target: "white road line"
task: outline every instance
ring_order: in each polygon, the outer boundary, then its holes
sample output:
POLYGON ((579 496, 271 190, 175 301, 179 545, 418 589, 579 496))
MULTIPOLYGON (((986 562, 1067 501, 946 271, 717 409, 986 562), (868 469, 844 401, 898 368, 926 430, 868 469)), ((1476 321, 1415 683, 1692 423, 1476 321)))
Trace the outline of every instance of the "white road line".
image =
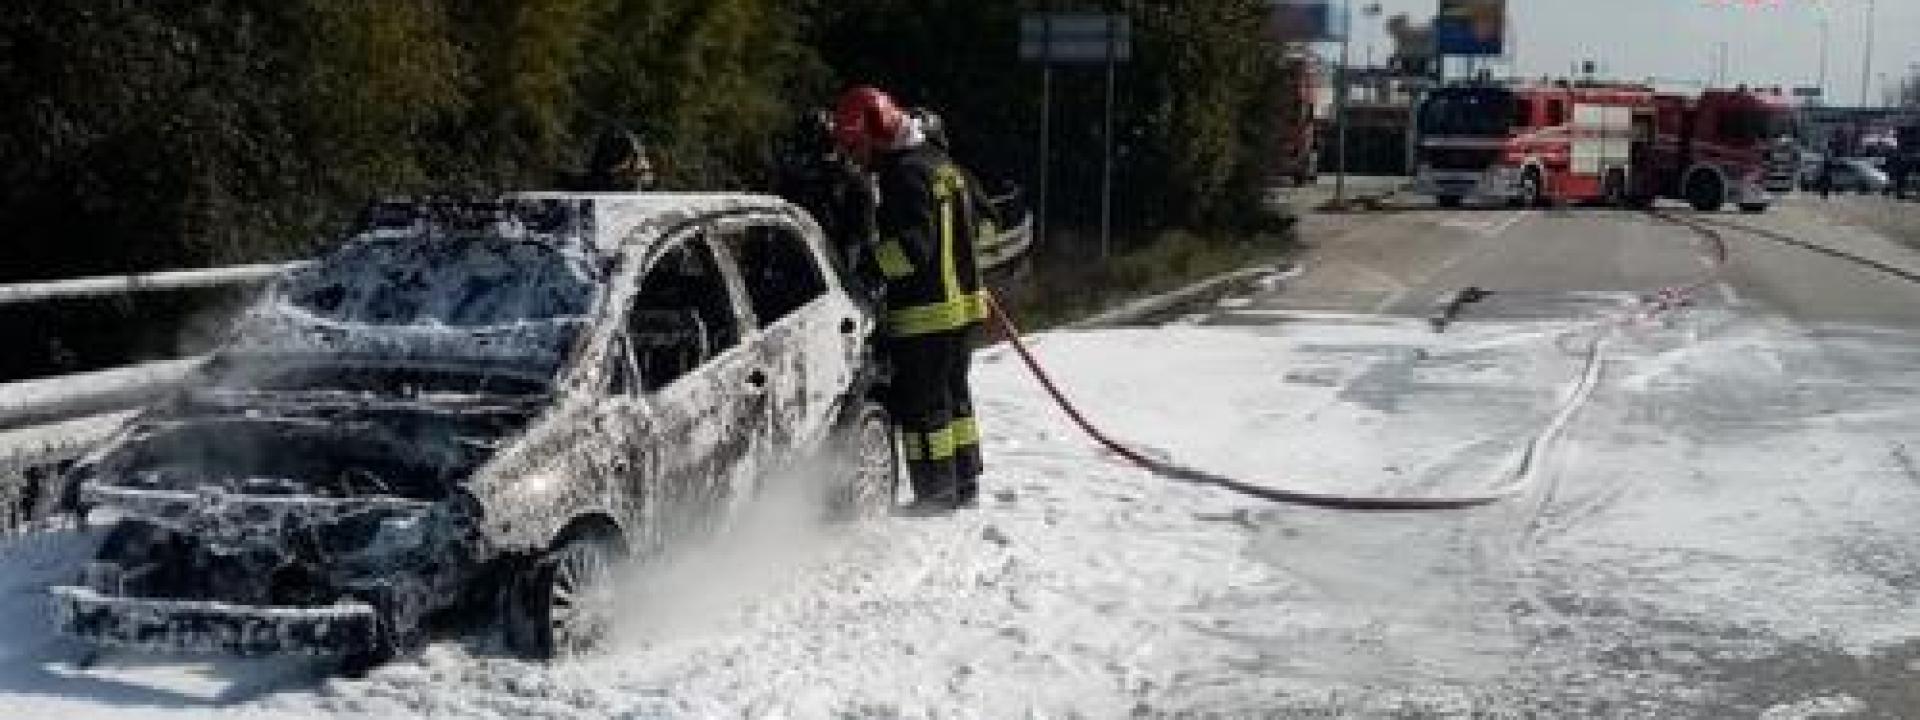
POLYGON ((1505 233, 1521 221, 1529 216, 1532 211, 1516 211, 1505 220, 1499 223, 1489 231, 1483 233, 1490 237, 1497 237, 1505 233))
MULTIPOLYGON (((1432 279, 1440 277, 1470 258, 1477 258, 1488 252, 1484 248, 1478 251, 1460 252, 1413 283, 1406 285, 1377 304, 1372 311, 1375 314, 1384 314, 1386 310, 1400 303, 1415 290, 1426 286, 1432 279)), ((1484 237, 1490 240, 1503 235, 1532 214, 1531 210, 1515 211, 1510 217, 1498 224, 1497 228, 1480 232, 1484 237)))

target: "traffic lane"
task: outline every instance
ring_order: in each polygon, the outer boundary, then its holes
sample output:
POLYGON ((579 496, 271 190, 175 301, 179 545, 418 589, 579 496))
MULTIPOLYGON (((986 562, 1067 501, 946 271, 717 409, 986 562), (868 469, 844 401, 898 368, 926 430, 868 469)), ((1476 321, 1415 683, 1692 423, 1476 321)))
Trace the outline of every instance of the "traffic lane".
MULTIPOLYGON (((1920 284, 1855 263, 1782 243, 1757 233, 1728 229, 1721 231, 1731 251, 1725 279, 1744 299, 1802 323, 1849 323, 1892 328, 1920 327, 1920 284)), ((1721 223, 1752 228, 1858 256, 1920 274, 1920 254, 1871 230, 1838 222, 1806 204, 1790 203, 1766 214, 1754 216, 1711 216, 1721 223)))
POLYGON ((1325 314, 1427 316, 1461 288, 1476 287, 1495 292, 1493 299, 1474 308, 1480 316, 1497 306, 1506 318, 1577 319, 1596 311, 1596 303, 1615 305, 1638 294, 1703 279, 1713 266, 1699 234, 1643 214, 1598 209, 1482 211, 1403 211, 1390 213, 1369 226, 1314 245, 1303 259, 1304 276, 1263 293, 1227 301, 1201 321, 1207 324, 1263 324, 1325 314))
POLYGON ((1532 211, 1418 211, 1340 215, 1348 219, 1338 232, 1309 232, 1303 240, 1309 247, 1301 258, 1304 274, 1266 291, 1229 301, 1200 321, 1215 324, 1262 324, 1302 313, 1375 314, 1420 301, 1421 289, 1437 273, 1483 250, 1491 239, 1498 238, 1526 221, 1532 211))
MULTIPOLYGON (((1376 709, 1444 714, 1493 709, 1519 715, 1790 716, 1831 706, 1901 717, 1920 705, 1912 675, 1920 656, 1910 597, 1920 590, 1912 515, 1920 505, 1920 464, 1904 440, 1920 430, 1920 413, 1904 402, 1920 379, 1920 333, 1871 325, 1905 323, 1897 309, 1911 289, 1888 284, 1875 272, 1797 248, 1727 232, 1731 263, 1693 306, 1608 334, 1606 378, 1561 444, 1540 461, 1548 469, 1535 496, 1479 515, 1376 518, 1290 511, 1260 517, 1272 560, 1321 587, 1328 606, 1372 612, 1374 619, 1348 627, 1272 627, 1258 642, 1275 657, 1312 659, 1268 674, 1287 685, 1247 687, 1246 698, 1293 697, 1303 712, 1349 710, 1357 697, 1376 709)), ((1683 226, 1635 213, 1580 210, 1541 213, 1491 236, 1448 228, 1449 214, 1408 215, 1417 222, 1347 239, 1360 244, 1341 261, 1422 241, 1384 231, 1452 237, 1426 274, 1400 290, 1403 313, 1467 284, 1501 290, 1467 312, 1473 333, 1508 327, 1521 338, 1553 326, 1505 321, 1598 318, 1648 289, 1708 279, 1717 262, 1701 235, 1683 226)), ((1394 398, 1393 421, 1444 421, 1448 387, 1425 376, 1447 353, 1385 351, 1329 376, 1342 399, 1394 398)), ((1404 319, 1366 317, 1367 303, 1348 302, 1349 318, 1300 311, 1302 299, 1252 298, 1230 303, 1209 322, 1278 325, 1253 331, 1291 336, 1325 322, 1357 328, 1407 324, 1404 319)), ((1790 212, 1757 217, 1713 216, 1863 251, 1876 239, 1836 232, 1790 212)), ((1313 274, 1307 303, 1338 297, 1350 272, 1313 274)), ((1486 421, 1484 405, 1457 421, 1486 421)))
POLYGON ((1709 273, 1713 265, 1704 245, 1696 234, 1645 214, 1602 209, 1556 209, 1534 213, 1433 274, 1386 311, 1398 314, 1425 314, 1459 288, 1475 287, 1517 298, 1534 297, 1544 302, 1557 293, 1600 293, 1628 295, 1697 282, 1709 273))

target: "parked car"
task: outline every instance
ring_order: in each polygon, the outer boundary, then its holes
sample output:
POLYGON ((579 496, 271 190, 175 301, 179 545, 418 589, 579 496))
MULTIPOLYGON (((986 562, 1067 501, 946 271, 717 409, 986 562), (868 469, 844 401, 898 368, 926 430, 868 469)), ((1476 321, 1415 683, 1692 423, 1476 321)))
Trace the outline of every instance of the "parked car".
MULTIPOLYGON (((1833 191, 1846 192, 1879 193, 1889 187, 1890 179, 1887 173, 1870 160, 1861 158, 1841 158, 1834 161, 1832 173, 1833 191)), ((1804 189, 1818 190, 1822 181, 1822 160, 1810 164, 1802 173, 1802 185, 1804 189)))
POLYGON ((851 459, 809 493, 843 520, 885 512, 893 503, 897 464, 889 422, 874 398, 883 376, 872 360, 873 315, 848 293, 811 218, 781 200, 757 196, 528 194, 484 202, 397 202, 374 207, 364 230, 328 254, 276 281, 184 388, 145 413, 73 469, 79 507, 113 525, 77 583, 53 589, 63 629, 92 643, 255 654, 298 652, 376 659, 417 646, 425 619, 458 611, 497 619, 508 647, 532 657, 591 649, 614 616, 613 568, 624 558, 652 557, 724 526, 740 507, 795 462, 831 453, 851 459))

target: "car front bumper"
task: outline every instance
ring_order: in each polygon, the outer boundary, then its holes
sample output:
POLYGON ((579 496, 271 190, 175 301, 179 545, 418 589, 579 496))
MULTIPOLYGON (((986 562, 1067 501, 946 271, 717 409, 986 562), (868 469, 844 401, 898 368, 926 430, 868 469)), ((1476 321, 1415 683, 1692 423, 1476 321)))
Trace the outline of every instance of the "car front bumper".
POLYGON ((1483 199, 1506 200, 1517 197, 1518 174, 1507 168, 1491 168, 1483 171, 1467 170, 1442 170, 1423 168, 1416 177, 1413 186, 1414 193, 1435 197, 1456 197, 1466 199, 1483 199))
POLYGON ((99 645, 173 651, 223 652, 246 656, 287 654, 342 655, 374 651, 379 641, 379 623, 374 607, 359 602, 317 607, 250 606, 215 601, 139 598, 110 595, 84 586, 58 586, 51 588, 58 628, 70 636, 99 645))

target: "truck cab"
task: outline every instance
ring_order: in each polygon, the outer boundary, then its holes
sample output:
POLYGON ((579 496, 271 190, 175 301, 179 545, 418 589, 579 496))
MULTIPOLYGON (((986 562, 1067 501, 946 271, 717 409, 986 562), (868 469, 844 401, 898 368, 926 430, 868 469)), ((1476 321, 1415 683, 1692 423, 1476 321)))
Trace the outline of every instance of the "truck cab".
POLYGON ((1519 179, 1517 172, 1503 164, 1509 139, 1515 132, 1515 124, 1529 122, 1513 90, 1495 86, 1457 86, 1434 89, 1419 104, 1416 120, 1416 191, 1436 198, 1444 206, 1458 205, 1464 198, 1512 198, 1519 179))
POLYGON ((1684 173, 1673 178, 1679 182, 1671 194, 1692 203, 1698 210, 1712 210, 1730 202, 1749 212, 1762 211, 1772 203, 1776 195, 1794 189, 1798 165, 1794 112, 1783 97, 1742 88, 1731 90, 1708 90, 1695 99, 1684 123, 1687 129, 1684 145, 1684 173))

